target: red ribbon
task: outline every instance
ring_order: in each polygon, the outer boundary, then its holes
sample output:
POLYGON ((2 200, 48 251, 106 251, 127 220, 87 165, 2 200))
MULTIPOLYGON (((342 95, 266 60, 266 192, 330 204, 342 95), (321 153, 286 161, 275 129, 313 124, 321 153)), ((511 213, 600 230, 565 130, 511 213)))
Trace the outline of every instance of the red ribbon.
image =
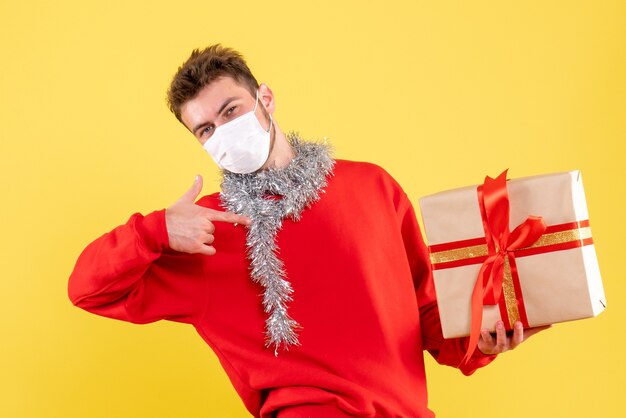
POLYGON ((538 240, 547 228, 542 217, 530 216, 511 232, 509 228, 509 200, 506 185, 506 175, 508 170, 504 170, 497 178, 493 179, 487 176, 483 184, 477 190, 479 203, 488 251, 488 256, 481 266, 472 294, 471 313, 471 324, 468 348, 462 362, 467 363, 476 349, 480 334, 482 322, 482 311, 484 305, 497 305, 501 299, 505 257, 514 262, 514 251, 530 246, 538 240))

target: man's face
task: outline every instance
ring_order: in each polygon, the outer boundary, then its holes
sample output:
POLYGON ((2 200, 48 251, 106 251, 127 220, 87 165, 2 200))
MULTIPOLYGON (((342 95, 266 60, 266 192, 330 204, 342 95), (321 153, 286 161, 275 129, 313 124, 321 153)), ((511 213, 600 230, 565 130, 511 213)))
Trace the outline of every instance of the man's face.
MULTIPOLYGON (((251 95, 249 91, 230 77, 224 76, 215 80, 201 90, 196 97, 183 104, 181 108, 181 118, 184 124, 198 140, 202 144, 209 140, 216 128, 254 109, 255 103, 255 96, 251 95)), ((255 112, 256 116, 265 130, 269 130, 269 116, 265 110, 259 96, 259 103, 255 112)))

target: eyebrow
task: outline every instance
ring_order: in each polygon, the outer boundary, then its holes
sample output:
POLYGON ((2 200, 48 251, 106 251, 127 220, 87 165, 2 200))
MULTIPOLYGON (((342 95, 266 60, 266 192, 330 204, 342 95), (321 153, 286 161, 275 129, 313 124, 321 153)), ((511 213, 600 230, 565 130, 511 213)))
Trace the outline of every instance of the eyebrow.
MULTIPOLYGON (((220 107, 217 113, 217 115, 221 114, 224 109, 233 101, 237 99, 237 97, 228 97, 223 103, 220 107)), ((193 128, 192 133, 195 135, 199 129, 203 128, 211 123, 210 121, 206 121, 201 123, 193 128)))

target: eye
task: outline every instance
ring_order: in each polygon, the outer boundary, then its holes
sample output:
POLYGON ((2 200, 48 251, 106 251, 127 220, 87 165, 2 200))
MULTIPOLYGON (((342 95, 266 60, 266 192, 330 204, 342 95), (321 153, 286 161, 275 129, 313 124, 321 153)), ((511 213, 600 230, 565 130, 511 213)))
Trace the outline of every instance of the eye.
POLYGON ((233 113, 236 108, 236 106, 231 106, 233 107, 228 108, 226 112, 226 115, 229 116, 233 113))
POLYGON ((212 132, 213 131, 213 127, 214 126, 210 125, 206 127, 200 132, 201 137, 209 136, 212 132))

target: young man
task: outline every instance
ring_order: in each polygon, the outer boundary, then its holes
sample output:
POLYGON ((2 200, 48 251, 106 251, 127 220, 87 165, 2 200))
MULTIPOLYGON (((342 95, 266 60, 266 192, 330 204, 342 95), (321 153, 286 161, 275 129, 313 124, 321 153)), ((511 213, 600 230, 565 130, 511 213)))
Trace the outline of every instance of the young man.
POLYGON ((211 155, 223 172, 222 192, 205 196, 196 202, 203 184, 199 175, 190 189, 168 209, 132 215, 127 223, 96 239, 82 253, 69 280, 69 297, 74 304, 93 313, 136 323, 146 323, 164 319, 191 324, 213 349, 250 413, 256 417, 434 417, 427 405, 423 350, 428 350, 439 363, 457 367, 467 376, 493 360, 497 354, 515 347, 538 330, 523 331, 519 323, 510 337, 499 323, 496 338, 484 331, 473 357, 461 365, 468 339, 442 339, 427 249, 423 241, 411 202, 396 181, 377 165, 331 158, 328 145, 303 141, 296 133, 285 134, 272 117, 275 107, 273 92, 265 84, 259 85, 238 52, 216 45, 194 52, 175 74, 168 95, 170 109, 211 155))

